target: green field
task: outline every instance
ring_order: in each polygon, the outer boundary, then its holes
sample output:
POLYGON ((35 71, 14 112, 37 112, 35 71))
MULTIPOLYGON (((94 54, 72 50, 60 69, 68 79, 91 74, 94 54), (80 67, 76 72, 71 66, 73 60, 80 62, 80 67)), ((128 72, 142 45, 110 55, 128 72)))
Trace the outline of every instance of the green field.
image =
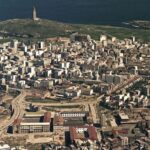
POLYGON ((71 33, 76 32, 92 35, 90 36, 95 39, 99 39, 99 37, 101 34, 105 34, 111 37, 112 36, 114 36, 120 39, 129 38, 132 36, 134 36, 138 39, 146 41, 150 40, 150 30, 142 29, 134 29, 119 27, 110 26, 94 25, 71 24, 62 23, 54 21, 48 20, 42 20, 36 21, 36 22, 30 19, 16 19, 12 20, 9 20, 0 22, 0 32, 6 34, 6 33, 10 35, 10 39, 12 37, 20 37, 36 39, 40 39, 58 36, 69 36, 71 33), (25 36, 28 35, 28 37, 25 36))
POLYGON ((26 97, 26 101, 28 102, 35 103, 58 103, 59 101, 52 99, 43 99, 39 97, 26 97))

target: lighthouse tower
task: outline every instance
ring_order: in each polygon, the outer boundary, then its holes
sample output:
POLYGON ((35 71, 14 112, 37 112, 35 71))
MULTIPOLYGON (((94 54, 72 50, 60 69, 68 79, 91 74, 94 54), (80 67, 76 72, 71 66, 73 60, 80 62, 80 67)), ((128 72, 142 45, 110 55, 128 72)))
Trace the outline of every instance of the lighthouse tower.
POLYGON ((32 19, 35 21, 40 20, 37 18, 37 14, 36 9, 37 8, 33 7, 32 19))

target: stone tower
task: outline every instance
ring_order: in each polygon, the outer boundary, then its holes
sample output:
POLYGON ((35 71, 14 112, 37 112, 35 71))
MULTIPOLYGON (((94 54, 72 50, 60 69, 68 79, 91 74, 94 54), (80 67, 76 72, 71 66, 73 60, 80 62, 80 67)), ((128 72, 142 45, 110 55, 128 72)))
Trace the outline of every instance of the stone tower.
POLYGON ((32 18, 34 21, 38 20, 37 15, 36 9, 37 8, 33 7, 33 12, 32 16, 33 14, 32 18))

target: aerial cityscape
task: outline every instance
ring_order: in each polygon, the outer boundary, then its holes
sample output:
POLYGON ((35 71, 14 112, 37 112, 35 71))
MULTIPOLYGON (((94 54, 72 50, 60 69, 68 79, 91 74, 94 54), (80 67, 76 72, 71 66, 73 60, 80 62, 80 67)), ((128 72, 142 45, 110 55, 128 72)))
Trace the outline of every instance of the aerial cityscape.
POLYGON ((146 20, 136 20, 124 21, 122 26, 65 23, 42 18, 40 15, 40 11, 34 4, 30 18, 24 18, 20 19, 16 18, 0 21, 0 150, 150 150, 150 22, 150 18, 146 20))

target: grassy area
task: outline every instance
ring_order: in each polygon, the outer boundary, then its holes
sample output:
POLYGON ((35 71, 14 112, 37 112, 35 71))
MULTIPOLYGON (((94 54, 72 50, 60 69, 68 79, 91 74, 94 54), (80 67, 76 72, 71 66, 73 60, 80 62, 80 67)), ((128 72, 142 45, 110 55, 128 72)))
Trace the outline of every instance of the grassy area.
POLYGON ((45 110, 50 111, 60 109, 74 109, 81 108, 81 106, 80 105, 68 106, 70 105, 66 106, 68 105, 64 106, 60 105, 61 106, 53 106, 43 107, 43 109, 47 109, 45 110))
POLYGON ((26 101, 28 102, 37 103, 55 103, 59 102, 59 101, 52 99, 43 99, 39 97, 26 97, 26 101))
POLYGON ((81 106, 79 105, 73 105, 75 106, 67 105, 69 106, 65 105, 67 106, 59 105, 61 106, 53 106, 49 107, 49 108, 53 107, 51 108, 79 108, 81 106))
POLYGON ((137 21, 132 21, 131 24, 137 26, 142 27, 140 28, 150 29, 150 21, 136 20, 137 21))
POLYGON ((71 33, 76 32, 87 34, 91 35, 93 39, 99 39, 99 37, 101 34, 105 34, 111 36, 115 36, 120 39, 129 38, 132 36, 136 36, 139 39, 147 41, 150 40, 150 30, 140 29, 134 29, 119 27, 108 26, 96 25, 68 24, 58 22, 49 20, 43 20, 37 21, 35 22, 29 19, 17 19, 13 20, 9 20, 1 22, 0 23, 0 31, 4 33, 8 33, 12 36, 21 37, 27 35, 28 35, 28 38, 45 38, 59 36, 69 36, 71 33))

